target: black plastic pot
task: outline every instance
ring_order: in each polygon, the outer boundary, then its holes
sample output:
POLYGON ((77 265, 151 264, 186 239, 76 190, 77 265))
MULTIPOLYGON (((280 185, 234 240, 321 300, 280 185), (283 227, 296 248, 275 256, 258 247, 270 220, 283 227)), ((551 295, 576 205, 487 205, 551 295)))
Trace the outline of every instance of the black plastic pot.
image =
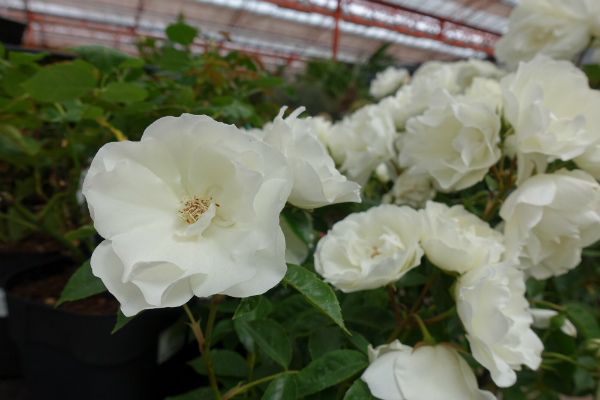
POLYGON ((116 322, 116 314, 89 314, 56 308, 33 300, 17 297, 9 291, 26 274, 30 277, 54 272, 64 267, 59 263, 54 265, 35 268, 17 274, 9 278, 6 283, 9 314, 9 334, 18 347, 23 375, 34 400, 95 400, 148 400, 165 398, 162 388, 164 382, 160 377, 157 356, 159 334, 180 317, 180 311, 176 309, 149 310, 138 315, 124 327, 115 333, 111 334, 116 322))
POLYGON ((0 378, 15 377, 21 375, 16 345, 10 338, 8 332, 8 314, 4 289, 4 282, 7 277, 13 275, 22 270, 53 262, 62 258, 61 254, 57 251, 52 252, 38 253, 10 252, 0 252, 0 378))

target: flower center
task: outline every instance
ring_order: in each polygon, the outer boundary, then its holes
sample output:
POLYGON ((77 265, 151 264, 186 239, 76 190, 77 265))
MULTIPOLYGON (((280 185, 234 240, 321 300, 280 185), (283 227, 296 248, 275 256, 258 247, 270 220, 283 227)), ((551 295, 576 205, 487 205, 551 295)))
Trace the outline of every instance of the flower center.
POLYGON ((184 196, 180 201, 182 205, 178 212, 178 216, 189 224, 192 224, 199 220, 202 215, 208 210, 209 206, 213 203, 219 208, 219 204, 215 203, 214 202, 212 197, 194 196, 184 196))

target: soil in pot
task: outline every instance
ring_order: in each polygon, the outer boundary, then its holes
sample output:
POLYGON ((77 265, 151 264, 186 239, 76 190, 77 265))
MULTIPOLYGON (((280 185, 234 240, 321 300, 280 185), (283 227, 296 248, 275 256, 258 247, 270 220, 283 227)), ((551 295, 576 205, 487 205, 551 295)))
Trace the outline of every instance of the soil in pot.
POLYGON ((53 264, 35 268, 19 273, 8 279, 6 284, 9 315, 9 333, 18 346, 23 375, 34 400, 77 400, 81 399, 142 400, 163 399, 163 384, 157 363, 158 335, 178 318, 180 309, 148 310, 136 317, 118 332, 110 334, 116 322, 116 314, 119 304, 108 292, 73 302, 65 302, 59 308, 54 307, 66 282, 77 268, 58 261, 53 264))

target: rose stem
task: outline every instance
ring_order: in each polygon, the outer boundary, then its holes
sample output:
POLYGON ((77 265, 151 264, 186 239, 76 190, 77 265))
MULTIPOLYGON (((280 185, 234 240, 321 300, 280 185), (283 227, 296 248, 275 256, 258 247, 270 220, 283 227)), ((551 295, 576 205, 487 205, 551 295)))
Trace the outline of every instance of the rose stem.
POLYGON ((224 297, 224 295, 213 295, 210 308, 207 324, 205 330, 204 351, 204 359, 210 383, 214 396, 214 400, 221 400, 222 398, 219 390, 210 355, 210 345, 211 337, 216 315, 217 307, 220 302, 224 297))
POLYGON ((398 326, 401 327, 403 326, 403 322, 399 311, 393 288, 391 284, 389 284, 388 286, 387 284, 387 289, 390 301, 392 305, 396 321, 398 326))

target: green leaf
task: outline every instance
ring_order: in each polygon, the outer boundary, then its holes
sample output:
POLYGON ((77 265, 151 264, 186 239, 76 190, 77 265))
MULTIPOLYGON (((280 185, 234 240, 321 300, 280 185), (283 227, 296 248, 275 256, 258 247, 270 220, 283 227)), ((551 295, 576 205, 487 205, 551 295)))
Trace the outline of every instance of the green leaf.
POLYGON ((37 154, 40 150, 40 146, 38 142, 34 139, 24 135, 15 127, 13 125, 5 124, 0 124, 0 135, 1 135, 7 138, 16 145, 25 153, 29 155, 33 155, 37 154))
MULTIPOLYGON (((249 374, 249 369, 244 358, 238 353, 234 351, 228 350, 212 349, 210 353, 214 371, 217 376, 241 378, 245 378, 249 374)), ((207 375, 206 367, 203 357, 201 356, 187 363, 192 366, 196 372, 202 375, 207 375)))
POLYGON ((344 335, 338 327, 326 327, 315 331, 310 334, 308 342, 308 348, 312 361, 330 352, 331 351, 340 349, 345 340, 344 335))
POLYGON ((306 210, 294 208, 286 207, 281 214, 281 216, 285 221, 290 229, 302 242, 308 246, 311 246, 315 238, 312 219, 310 214, 306 210))
POLYGON ((122 63, 131 60, 141 60, 108 47, 95 45, 86 45, 84 46, 78 46, 68 47, 67 49, 72 51, 79 55, 84 60, 91 64, 103 73, 109 73, 121 66, 122 63))
POLYGON ((369 400, 376 399, 371 393, 366 383, 360 379, 356 379, 350 388, 346 393, 343 400, 369 400))
POLYGON ((9 54, 9 60, 13 65, 17 66, 27 64, 33 64, 49 55, 50 54, 46 52, 34 53, 22 52, 10 51, 9 54))
POLYGON ((260 320, 243 322, 246 327, 248 333, 257 345, 274 360, 283 367, 287 369, 292 357, 292 347, 291 342, 284 328, 275 321, 270 319, 260 320))
POLYGON ((567 316, 577 327, 582 333, 585 339, 600 338, 600 328, 594 316, 585 306, 575 303, 564 306, 567 316))
POLYGON ((369 342, 364 336, 357 332, 353 331, 351 331, 353 335, 349 337, 349 339, 354 346, 363 353, 363 354, 368 355, 368 348, 369 342))
POLYGON ((0 41, 0 59, 3 59, 5 55, 5 48, 0 41))
POLYGON ((164 400, 214 400, 212 389, 209 387, 204 387, 202 388, 198 388, 188 392, 174 396, 169 396, 164 400))
POLYGON ((22 86, 31 96, 35 100, 43 102, 60 102, 75 99, 89 92, 95 88, 96 84, 92 69, 90 65, 80 60, 76 60, 71 64, 54 64, 41 70, 30 79, 23 83, 22 86))
POLYGON ((313 361, 297 374, 298 388, 298 397, 303 397, 312 394, 339 383, 351 377, 361 371, 368 365, 368 361, 365 355, 355 350, 338 350, 329 353, 313 361))
POLYGON ((3 72, 3 76, 0 82, 6 93, 10 96, 14 98, 24 95, 25 91, 21 85, 24 82, 29 79, 29 76, 19 70, 15 68, 8 68, 3 72))
POLYGON ((273 308, 268 298, 260 296, 258 305, 254 310, 239 317, 233 320, 235 330, 240 341, 247 351, 251 352, 255 352, 254 341, 248 330, 247 325, 242 322, 248 321, 252 321, 263 318, 270 314, 273 308))
POLYGON ((194 40, 198 33, 198 30, 184 23, 177 23, 167 26, 166 31, 167 37, 172 41, 181 44, 185 46, 192 44, 194 40))
POLYGON ((101 279, 93 275, 89 259, 81 265, 71 277, 67 283, 56 305, 57 306, 66 301, 71 301, 80 299, 104 292, 107 290, 101 279))
POLYGON ((297 386, 295 377, 291 374, 284 374, 275 379, 270 383, 265 392, 261 398, 261 400, 297 400, 297 386))
POLYGON ((92 223, 81 226, 81 227, 75 230, 69 232, 65 234, 65 240, 71 241, 86 238, 95 235, 97 232, 94 227, 92 223))
POLYGON ((130 58, 125 60, 118 65, 119 68, 130 68, 132 69, 143 68, 145 64, 144 60, 140 58, 130 58))
POLYGON ((258 295, 259 296, 255 296, 247 297, 242 299, 232 318, 235 319, 243 315, 251 312, 255 310, 261 300, 262 296, 258 295))
POLYGON ((192 68, 192 63, 188 55, 184 52, 175 49, 165 48, 162 55, 158 60, 158 66, 163 69, 168 71, 181 72, 186 72, 192 68))
POLYGON ((139 313, 133 316, 128 317, 123 314, 121 310, 122 309, 119 309, 117 315, 117 321, 115 325, 115 326, 111 332, 111 334, 113 334, 122 328, 132 320, 135 316, 139 315, 139 313))
POLYGON ((272 77, 263 77, 250 82, 249 86, 253 87, 257 87, 270 88, 275 87, 281 85, 285 82, 282 78, 272 77))
POLYGON ((148 92, 144 89, 137 85, 132 83, 120 82, 112 82, 106 86, 105 90, 102 95, 103 97, 113 101, 120 102, 137 102, 145 100, 148 96, 148 92))
POLYGON ((338 300, 330 286, 322 281, 313 273, 301 267, 292 264, 288 264, 288 270, 283 280, 286 283, 290 285, 300 292, 316 309, 328 316, 346 332, 350 334, 346 328, 343 321, 340 306, 338 300))

